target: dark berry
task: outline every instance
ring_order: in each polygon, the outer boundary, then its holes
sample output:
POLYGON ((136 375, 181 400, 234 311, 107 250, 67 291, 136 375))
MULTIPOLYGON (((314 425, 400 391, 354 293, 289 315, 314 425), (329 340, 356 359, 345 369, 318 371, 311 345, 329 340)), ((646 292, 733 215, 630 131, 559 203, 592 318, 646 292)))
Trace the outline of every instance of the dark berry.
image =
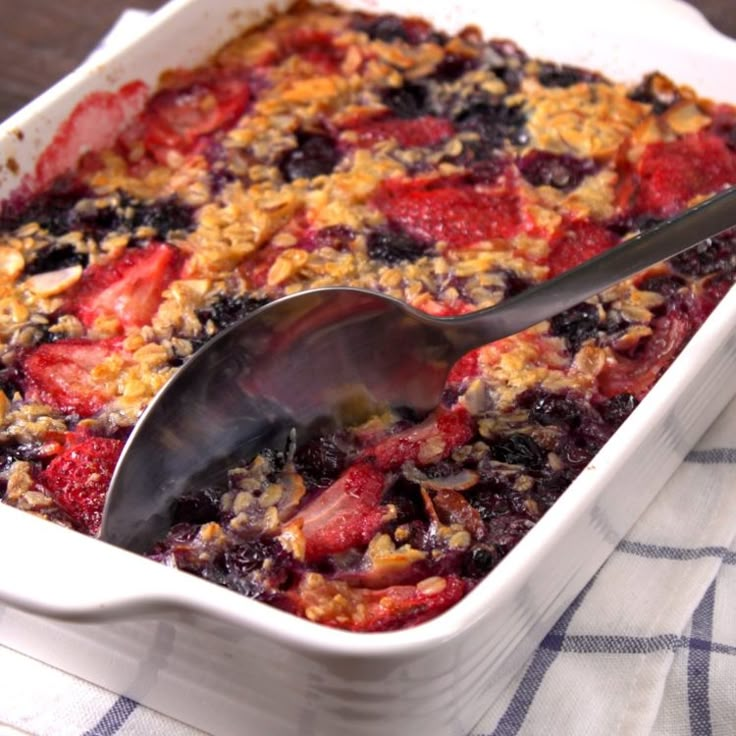
POLYGON ((539 65, 538 75, 538 79, 541 84, 546 87, 557 87, 566 88, 581 82, 600 82, 605 81, 602 76, 594 72, 573 66, 548 63, 543 63, 539 65))
POLYGON ((490 98, 471 97, 468 102, 456 115, 456 122, 461 129, 477 132, 483 143, 491 148, 501 148, 506 140, 518 145, 526 142, 527 138, 524 128, 526 117, 521 105, 507 105, 502 101, 495 101, 490 98))
POLYGON ((592 160, 578 158, 565 154, 558 154, 537 150, 533 150, 523 156, 518 164, 520 172, 525 179, 534 186, 547 185, 565 191, 570 191, 578 186, 585 177, 595 172, 596 166, 592 160))
POLYGON ((74 245, 53 243, 37 251, 30 257, 25 267, 24 274, 31 275, 58 270, 76 265, 86 266, 88 262, 88 255, 77 251, 74 245))
POLYGON ((266 299, 259 299, 246 296, 224 296, 212 305, 198 311, 198 317, 203 323, 210 319, 218 329, 223 329, 233 324, 263 306, 270 302, 266 299))
POLYGON ((202 524, 214 521, 218 518, 220 509, 219 503, 222 493, 221 489, 207 487, 197 493, 189 494, 178 499, 174 508, 173 517, 174 523, 202 524))
POLYGON ((631 394, 627 393, 622 393, 613 397, 606 402, 602 408, 601 412, 603 417, 611 426, 616 427, 620 426, 627 417, 631 414, 638 404, 638 400, 631 394))
POLYGON ((280 170, 285 180, 291 182, 301 178, 311 179, 321 175, 327 175, 331 174, 342 157, 336 143, 332 138, 324 134, 299 132, 297 136, 297 147, 285 153, 278 164, 280 170))
POLYGON ((432 113, 429 94, 426 86, 408 82, 400 87, 385 88, 381 94, 381 100, 398 118, 412 119, 432 113))
POLYGON ((550 320, 550 333, 555 336, 564 338, 571 352, 575 353, 585 341, 596 336, 599 323, 599 313, 596 305, 583 302, 557 315, 550 320))
POLYGON ((656 74, 650 74, 645 76, 641 83, 628 94, 629 99, 639 102, 651 105, 655 114, 661 114, 666 111, 669 107, 680 99, 680 95, 677 89, 673 85, 666 83, 660 75, 656 74))
POLYGON ((534 521, 524 514, 519 514, 509 513, 509 514, 497 517, 490 521, 489 526, 488 542, 493 543, 502 555, 508 553, 526 534, 534 525, 534 521))
POLYGON ((409 35, 402 19, 394 15, 382 15, 377 17, 373 16, 359 16, 353 23, 353 29, 366 33, 373 40, 380 40, 389 43, 396 40, 408 42, 410 39, 409 35))
POLYGON ((546 453, 531 436, 519 433, 515 433, 506 437, 500 438, 492 443, 490 449, 491 457, 497 461, 509 464, 520 465, 532 470, 537 470, 543 467, 546 462, 546 453))
POLYGON ((499 560, 500 556, 497 549, 491 545, 485 544, 475 544, 466 551, 463 562, 463 573, 470 578, 481 578, 488 574, 495 566, 499 560))
POLYGON ((406 261, 415 261, 422 257, 428 250, 430 246, 399 230, 391 229, 372 230, 367 237, 367 251, 370 258, 390 264, 406 261))
POLYGON ((540 392, 532 400, 529 413, 530 419, 544 426, 552 425, 573 428, 580 425, 583 409, 578 403, 564 396, 540 392))
POLYGON ((504 298, 510 298, 519 294, 527 290, 532 285, 530 282, 513 272, 506 272, 505 277, 506 281, 504 293, 504 298))
POLYGON ((655 292, 667 296, 671 296, 676 293, 687 284, 686 280, 676 275, 661 275, 649 277, 637 284, 637 288, 643 291, 655 292))
POLYGON ((308 485, 314 487, 322 487, 330 484, 337 479, 346 467, 347 454, 334 438, 321 436, 302 445, 297 449, 294 455, 294 463, 297 470, 302 476, 308 485))
POLYGON ((692 248, 671 259, 670 263, 675 270, 688 276, 701 277, 718 271, 729 273, 736 271, 736 229, 732 229, 718 236, 706 240, 692 248))
POLYGON ((149 227, 155 231, 154 238, 160 240, 167 240, 170 233, 177 231, 190 232, 194 227, 194 211, 192 207, 180 201, 177 197, 172 195, 171 197, 146 203, 131 203, 127 206, 132 207, 132 217, 130 221, 131 230, 140 227, 149 227))
POLYGON ((82 199, 91 195, 90 190, 74 180, 67 178, 60 178, 53 183, 49 189, 31 198, 11 198, 4 203, 0 212, 0 232, 11 232, 26 223, 35 222, 53 235, 61 235, 71 230, 70 223, 75 218, 74 207, 82 199))
POLYGON ((477 61, 473 58, 465 56, 449 53, 441 61, 430 76, 431 79, 438 82, 452 82, 457 80, 467 72, 471 70, 477 66, 477 61))

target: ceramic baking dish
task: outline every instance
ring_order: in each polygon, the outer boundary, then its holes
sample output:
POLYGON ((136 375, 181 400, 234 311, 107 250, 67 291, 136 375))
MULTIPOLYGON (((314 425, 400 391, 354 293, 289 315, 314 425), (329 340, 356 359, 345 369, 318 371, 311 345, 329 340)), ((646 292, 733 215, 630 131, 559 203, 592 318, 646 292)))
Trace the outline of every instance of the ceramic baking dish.
MULTIPOLYGON (((543 519, 475 591, 437 619, 401 633, 355 634, 322 627, 0 504, 0 642, 215 734, 321 735, 423 734, 427 736, 465 735, 649 503, 701 433, 736 391, 736 291, 730 293, 635 412, 543 519)), ((451 31, 473 20, 488 36, 513 38, 532 54, 599 69, 614 78, 633 81, 656 68, 714 98, 736 101, 736 43, 716 33, 695 10, 674 0, 618 0, 605 6, 588 2, 516 0, 512 3, 365 0, 349 6, 419 15, 451 31)), ((81 149, 111 142, 115 126, 99 124, 99 116, 77 116, 71 134, 67 125, 66 156, 35 161, 82 98, 106 101, 105 94, 134 79, 153 84, 162 69, 202 62, 219 44, 266 15, 261 0, 175 0, 156 15, 147 31, 125 47, 74 73, 1 126, 2 196, 6 196, 23 181, 44 181, 72 161, 81 149)), ((141 103, 135 96, 114 111, 119 123, 141 103)))

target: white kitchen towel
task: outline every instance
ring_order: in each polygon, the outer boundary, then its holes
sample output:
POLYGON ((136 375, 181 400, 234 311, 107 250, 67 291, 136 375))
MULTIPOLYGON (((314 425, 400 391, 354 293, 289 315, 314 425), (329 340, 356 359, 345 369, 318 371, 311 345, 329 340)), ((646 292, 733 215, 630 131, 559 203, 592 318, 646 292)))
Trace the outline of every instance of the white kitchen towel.
MULTIPOLYGON (((736 446, 736 400, 721 415, 608 561, 548 634, 530 660, 473 731, 473 736, 734 736, 736 732, 736 446)), ((202 732, 6 648, 0 647, 0 736, 204 736, 202 732)), ((141 11, 128 11, 104 41, 107 45, 136 30, 147 15, 141 11)), ((269 736, 245 731, 242 736, 269 736)))

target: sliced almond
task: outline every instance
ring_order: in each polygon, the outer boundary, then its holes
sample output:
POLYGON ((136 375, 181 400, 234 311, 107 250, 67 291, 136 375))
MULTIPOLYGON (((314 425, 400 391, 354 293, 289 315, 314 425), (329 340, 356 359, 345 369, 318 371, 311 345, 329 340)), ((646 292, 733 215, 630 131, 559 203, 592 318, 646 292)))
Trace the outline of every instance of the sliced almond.
POLYGON ((81 277, 83 269, 81 265, 79 264, 55 271, 43 273, 32 276, 25 281, 25 285, 35 294, 42 297, 50 297, 62 293, 78 282, 81 277))
POLYGON ((11 247, 3 246, 0 249, 0 277, 10 279, 14 279, 18 277, 25 267, 25 261, 21 253, 11 247))

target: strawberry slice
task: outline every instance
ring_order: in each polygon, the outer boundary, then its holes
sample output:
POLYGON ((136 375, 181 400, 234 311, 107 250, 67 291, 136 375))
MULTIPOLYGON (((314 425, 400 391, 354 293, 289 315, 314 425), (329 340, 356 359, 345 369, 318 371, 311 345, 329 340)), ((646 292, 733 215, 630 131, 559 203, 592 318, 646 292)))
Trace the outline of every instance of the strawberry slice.
POLYGON ((416 426, 385 439, 366 452, 365 456, 373 460, 377 468, 384 472, 399 469, 406 461, 422 465, 434 463, 449 456, 454 449, 466 443, 473 437, 474 432, 472 416, 462 407, 457 407, 450 411, 441 411, 416 426))
POLYGON ((53 459, 49 465, 41 474, 41 482, 58 504, 70 517, 79 530, 93 535, 98 532, 101 520, 105 497, 114 470, 123 446, 123 441, 113 439, 93 437, 67 447, 62 453, 53 459))
POLYGON ((177 250, 170 246, 160 243, 153 243, 142 249, 128 249, 118 260, 99 266, 92 266, 87 269, 77 288, 70 297, 69 311, 77 315, 86 327, 91 328, 97 318, 103 316, 116 316, 124 329, 143 326, 149 323, 160 305, 162 292, 177 275, 178 267, 177 250))
POLYGON ((388 631, 416 625, 434 617, 461 599, 466 591, 465 583, 455 576, 429 578, 415 585, 397 585, 377 590, 352 587, 345 582, 327 579, 319 575, 312 574, 304 577, 298 588, 291 592, 290 596, 300 614, 311 620, 327 625, 355 631, 369 632, 388 631))
POLYGON ((41 345, 24 357, 21 362, 25 383, 25 398, 46 403, 65 413, 74 413, 84 418, 91 416, 104 407, 114 396, 114 388, 110 385, 97 382, 90 372, 104 360, 119 350, 117 341, 91 341, 80 339, 69 339, 41 345))
POLYGON ((167 154, 171 149, 185 154, 193 150, 201 137, 232 126, 244 112, 250 99, 250 90, 247 82, 231 73, 224 73, 220 70, 199 70, 193 71, 177 70, 168 74, 166 81, 167 87, 156 94, 150 101, 140 118, 140 127, 144 132, 143 142, 146 148, 160 163, 166 163, 167 154))
POLYGON ((386 483, 385 475, 367 463, 358 463, 349 469, 313 501, 305 506, 285 529, 300 529, 305 541, 305 560, 310 562, 357 547, 366 546, 384 521, 385 509, 379 505, 386 483))
POLYGON ((431 116, 423 116, 418 118, 410 119, 393 118, 363 121, 353 128, 357 134, 357 142, 359 147, 369 147, 378 142, 394 138, 401 147, 431 146, 441 142, 452 136, 454 132, 454 127, 447 119, 431 116))
POLYGON ((510 237, 522 230, 522 217, 518 194, 506 188, 471 183, 459 177, 448 177, 439 179, 395 180, 386 180, 379 189, 373 202, 391 223, 418 239, 429 242, 445 241, 454 247, 462 248, 484 240, 510 237))
POLYGON ((636 211, 663 217, 671 216, 686 206, 694 196, 714 193, 725 185, 736 183, 736 153, 730 149, 722 137, 701 131, 671 142, 659 142, 648 145, 637 165, 639 189, 635 205, 636 211))
POLYGON ((618 239, 615 235, 605 228, 592 221, 586 219, 563 221, 551 238, 549 258, 550 277, 556 276, 582 263, 614 246, 618 239))
POLYGON ((671 364, 691 335, 694 328, 687 316, 683 312, 673 311, 652 323, 653 333, 648 339, 641 353, 634 360, 623 356, 617 356, 617 362, 606 365, 599 377, 599 387, 604 396, 611 397, 624 392, 633 394, 637 399, 642 399, 667 367, 671 364))

